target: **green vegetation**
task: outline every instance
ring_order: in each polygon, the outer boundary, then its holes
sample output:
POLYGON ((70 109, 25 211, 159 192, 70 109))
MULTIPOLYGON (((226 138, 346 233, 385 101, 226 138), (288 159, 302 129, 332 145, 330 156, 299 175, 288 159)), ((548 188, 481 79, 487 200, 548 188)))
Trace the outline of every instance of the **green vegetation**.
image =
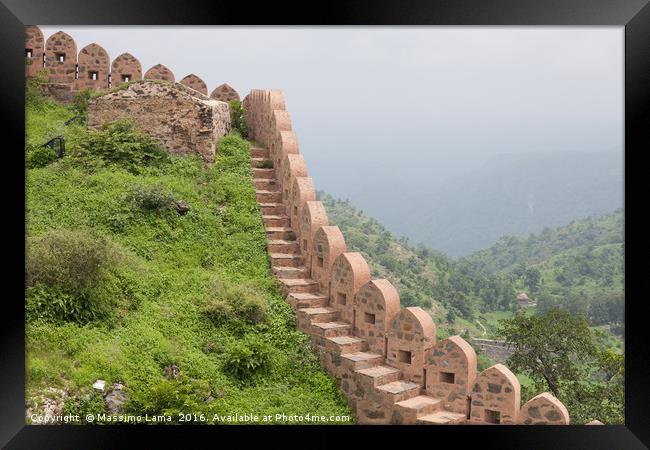
POLYGON ((513 370, 527 375, 532 382, 532 390, 527 385, 523 390, 523 401, 527 400, 536 392, 548 390, 567 406, 573 424, 586 423, 596 418, 606 424, 624 424, 624 356, 606 347, 599 345, 586 320, 563 309, 551 309, 545 314, 537 316, 516 315, 512 318, 503 320, 498 332, 506 341, 514 346, 515 351, 508 361, 508 366, 513 370))
POLYGON ((231 111, 231 117, 232 129, 239 133, 240 137, 247 138, 248 136, 248 126, 246 121, 245 112, 241 103, 239 100, 231 100, 229 103, 231 111))
POLYGON ((77 113, 74 105, 68 107, 35 95, 27 104, 27 153, 30 143, 41 144, 56 134, 66 136, 66 157, 27 170, 27 339, 27 404, 39 409, 54 388, 64 391, 64 412, 83 415, 105 411, 104 401, 91 387, 97 379, 106 380, 108 388, 122 382, 127 399, 122 411, 137 414, 170 414, 179 422, 178 413, 203 413, 211 424, 215 414, 227 415, 235 412, 274 415, 278 413, 332 415, 351 414, 333 380, 320 370, 317 358, 310 350, 308 337, 295 330, 294 314, 282 298, 269 268, 264 230, 252 183, 249 144, 237 135, 224 136, 217 145, 217 156, 212 167, 205 167, 199 158, 164 155, 155 143, 123 121, 98 131, 88 131, 79 123, 63 124, 77 113), (187 205, 182 213, 177 204, 187 205))
POLYGON ((516 300, 517 293, 526 292, 539 306, 525 310, 545 312, 553 307, 562 307, 576 314, 587 316, 592 326, 606 326, 615 334, 622 335, 624 295, 622 217, 620 210, 601 217, 589 218, 553 230, 547 229, 540 236, 516 237, 505 237, 492 247, 465 258, 455 260, 421 245, 414 247, 408 245, 407 239, 395 237, 379 223, 345 201, 337 200, 319 191, 318 196, 326 206, 330 223, 340 226, 350 249, 363 253, 373 270, 373 276, 388 278, 398 289, 404 306, 416 305, 430 310, 437 323, 459 327, 481 337, 495 337, 498 319, 510 317, 512 313, 521 309, 516 300))

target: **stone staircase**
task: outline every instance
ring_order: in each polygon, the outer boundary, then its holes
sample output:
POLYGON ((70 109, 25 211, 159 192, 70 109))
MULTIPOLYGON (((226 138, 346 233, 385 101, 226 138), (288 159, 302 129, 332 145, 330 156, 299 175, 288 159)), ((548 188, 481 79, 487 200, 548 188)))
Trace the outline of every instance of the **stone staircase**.
MULTIPOLYGON (((353 374, 356 384, 366 391, 373 391, 372 397, 382 404, 393 406, 393 415, 389 423, 404 424, 456 424, 465 422, 465 415, 442 410, 442 400, 427 395, 422 386, 403 379, 403 373, 399 369, 385 365, 385 358, 380 354, 369 352, 367 341, 353 336, 351 324, 340 319, 340 311, 330 306, 328 297, 321 292, 318 283, 310 277, 310 270, 305 267, 299 244, 282 200, 282 194, 267 149, 251 147, 251 164, 253 172, 253 181, 267 236, 267 249, 270 257, 272 273, 278 278, 283 294, 296 313, 298 329, 312 336, 312 341, 329 353, 338 355, 341 370, 347 369, 353 374)), ((333 376, 340 378, 336 368, 332 368, 333 376)))

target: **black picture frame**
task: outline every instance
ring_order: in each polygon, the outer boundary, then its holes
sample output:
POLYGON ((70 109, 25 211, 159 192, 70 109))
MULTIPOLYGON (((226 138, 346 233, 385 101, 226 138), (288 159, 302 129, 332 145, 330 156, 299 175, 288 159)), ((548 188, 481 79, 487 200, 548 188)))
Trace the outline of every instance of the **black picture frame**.
MULTIPOLYGON (((650 446, 650 422, 647 410, 650 370, 646 355, 648 343, 639 277, 626 276, 626 421, 625 426, 572 426, 560 427, 490 426, 416 427, 275 427, 241 426, 237 427, 51 426, 25 425, 25 346, 24 305, 20 300, 24 293, 24 244, 25 221, 16 212, 24 209, 24 161, 22 151, 13 151, 10 140, 19 148, 24 139, 24 25, 252 25, 267 24, 290 25, 371 25, 619 26, 625 28, 625 239, 634 241, 642 236, 631 228, 632 203, 639 200, 643 187, 631 187, 634 181, 644 180, 642 176, 634 176, 634 170, 642 171, 641 156, 649 147, 650 119, 650 7, 648 0, 514 0, 354 1, 294 6, 287 3, 252 5, 242 2, 150 0, 114 0, 101 2, 88 0, 0 0, 0 32, 3 64, 0 73, 4 151, 2 168, 5 242, 12 243, 11 260, 4 271, 0 365, 0 444, 9 448, 117 448, 133 446, 136 436, 147 439, 146 448, 172 445, 183 448, 198 446, 197 438, 207 439, 210 445, 237 445, 260 435, 270 442, 295 442, 302 445, 342 445, 348 441, 337 441, 339 433, 349 435, 364 434, 364 443, 381 442, 394 437, 404 445, 461 447, 470 442, 483 448, 518 449, 548 448, 595 449, 635 449, 650 446), (226 434, 236 434, 227 438, 243 439, 227 444, 226 434), (23 196, 16 194, 23 185, 23 196)), ((642 246, 626 245, 625 261, 626 272, 631 272, 642 257, 642 246)))

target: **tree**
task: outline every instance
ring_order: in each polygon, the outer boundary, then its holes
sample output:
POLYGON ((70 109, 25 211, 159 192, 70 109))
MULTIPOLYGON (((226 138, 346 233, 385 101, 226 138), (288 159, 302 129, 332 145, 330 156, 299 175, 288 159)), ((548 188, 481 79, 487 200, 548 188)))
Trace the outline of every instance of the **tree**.
POLYGON ((512 370, 525 373, 538 384, 546 385, 557 398, 561 395, 559 385, 563 380, 576 380, 580 372, 580 364, 588 361, 594 357, 596 350, 592 334, 585 319, 579 316, 574 316, 562 309, 552 308, 547 314, 540 316, 527 316, 520 312, 510 319, 501 320, 498 332, 515 350, 508 362, 512 370))
POLYGON ((624 420, 624 356, 610 349, 599 347, 584 317, 574 315, 563 309, 551 308, 545 315, 528 317, 519 313, 512 318, 500 321, 498 332, 515 350, 507 363, 514 372, 523 372, 533 379, 536 390, 549 390, 568 408, 572 423, 586 423, 594 419, 610 424, 622 424, 624 420))

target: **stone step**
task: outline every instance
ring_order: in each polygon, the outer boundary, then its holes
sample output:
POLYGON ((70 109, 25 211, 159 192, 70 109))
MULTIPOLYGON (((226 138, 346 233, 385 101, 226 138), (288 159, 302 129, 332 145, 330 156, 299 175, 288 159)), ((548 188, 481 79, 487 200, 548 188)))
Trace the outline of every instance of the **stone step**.
POLYGON ((325 338, 325 346, 326 350, 333 351, 340 354, 345 353, 352 353, 368 350, 368 345, 366 340, 360 339, 350 336, 339 336, 337 337, 333 337, 325 338))
POLYGON ((259 203, 260 208, 263 215, 286 215, 286 208, 284 204, 280 203, 259 203))
POLYGON ((269 150, 265 148, 256 147, 252 147, 250 148, 251 152, 251 157, 254 158, 269 158, 269 150))
POLYGON ((259 168, 253 167, 253 177, 256 179, 263 179, 261 178, 270 179, 275 179, 276 177, 275 169, 271 168, 259 168))
POLYGON ((303 266, 299 267, 272 267, 272 272, 276 277, 284 279, 289 279, 293 278, 300 279, 308 279, 311 275, 309 270, 306 267, 303 266))
POLYGON ((446 411, 445 410, 422 416, 417 418, 416 424, 421 425, 445 425, 464 424, 466 421, 466 416, 463 414, 446 411))
POLYGON ((322 294, 318 293, 292 293, 287 296, 287 300, 294 310, 302 309, 307 308, 314 308, 325 307, 329 306, 329 301, 328 297, 322 294))
POLYGON ((337 321, 332 322, 318 322, 312 323, 311 329, 312 331, 310 334, 326 337, 332 337, 345 336, 349 335, 351 330, 351 326, 349 323, 337 321))
POLYGON ((280 191, 280 187, 275 178, 253 178, 253 184, 256 190, 280 191))
POLYGON ((434 413, 440 410, 442 406, 442 401, 439 399, 425 395, 419 395, 409 399, 397 402, 394 406, 394 420, 396 424, 411 425, 416 423, 417 418, 434 413))
POLYGON ((263 221, 266 227, 289 227, 290 223, 289 217, 285 215, 262 215, 263 221))
POLYGON ((319 286, 317 282, 312 279, 301 279, 297 278, 293 279, 289 278, 290 279, 279 278, 278 280, 281 284, 283 292, 285 296, 291 293, 315 293, 319 291, 319 286))
POLYGON ((269 253, 291 253, 300 254, 300 246, 299 242, 295 241, 281 240, 267 240, 267 249, 269 253))
POLYGON ((279 240, 294 241, 296 240, 296 235, 291 227, 266 227, 267 239, 279 240))
POLYGON ((270 253, 271 263, 272 267, 298 267, 303 266, 303 257, 300 255, 294 254, 274 253, 270 253))
POLYGON ((251 167, 254 168, 273 168, 273 165, 271 160, 267 157, 255 157, 251 158, 251 167))
MULTIPOLYGON (((282 195, 280 191, 276 191, 261 189, 263 190, 256 190, 256 198, 259 203, 278 203, 282 201, 282 195)), ((279 225, 282 226, 284 225, 279 225)))
POLYGON ((322 307, 302 308, 297 311, 298 315, 301 315, 305 317, 309 318, 311 324, 320 323, 324 323, 339 322, 340 315, 340 311, 334 308, 327 306, 322 307))
POLYGON ((316 307, 314 308, 301 308, 296 311, 296 321, 298 329, 306 333, 310 333, 311 331, 312 324, 319 322, 323 323, 328 322, 337 321, 339 318, 340 312, 334 308, 326 307, 316 307))
POLYGON ((422 386, 418 384, 403 380, 399 380, 378 386, 377 385, 377 390, 385 400, 385 404, 392 404, 418 396, 422 390, 422 386))
POLYGON ((352 372, 377 366, 382 364, 384 357, 379 354, 367 352, 355 352, 351 353, 341 354, 341 366, 352 372))
POLYGON ((372 388, 375 388, 381 385, 385 385, 389 383, 398 381, 402 375, 400 370, 389 366, 380 365, 370 367, 356 370, 354 372, 358 378, 360 383, 372 388))

